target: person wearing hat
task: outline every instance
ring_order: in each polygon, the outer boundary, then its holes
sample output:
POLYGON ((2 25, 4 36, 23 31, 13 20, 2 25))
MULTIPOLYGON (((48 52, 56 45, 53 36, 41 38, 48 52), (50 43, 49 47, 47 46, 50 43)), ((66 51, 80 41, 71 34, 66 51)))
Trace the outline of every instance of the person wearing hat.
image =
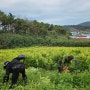
POLYGON ((20 74, 21 72, 25 85, 27 81, 27 77, 25 73, 25 67, 24 63, 23 63, 19 61, 23 59, 24 61, 26 58, 26 56, 24 55, 19 55, 19 56, 15 58, 10 62, 11 61, 6 61, 4 64, 4 68, 6 71, 6 73, 4 77, 3 78, 3 83, 6 82, 8 82, 10 73, 12 73, 12 80, 10 88, 14 88, 13 87, 17 82, 17 78, 18 80, 19 72, 20 74))

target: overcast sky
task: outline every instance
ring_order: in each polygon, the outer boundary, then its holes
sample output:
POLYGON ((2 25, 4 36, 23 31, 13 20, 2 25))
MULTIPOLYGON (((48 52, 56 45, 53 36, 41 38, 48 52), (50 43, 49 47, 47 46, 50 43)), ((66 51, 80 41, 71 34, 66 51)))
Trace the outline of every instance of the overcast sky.
POLYGON ((89 21, 90 21, 90 0, 0 0, 0 10, 6 13, 6 14, 11 13, 15 16, 21 18, 19 17, 24 18, 26 18, 30 20, 35 20, 46 23, 58 25, 70 25, 75 24, 73 25, 78 24, 82 22, 89 21))

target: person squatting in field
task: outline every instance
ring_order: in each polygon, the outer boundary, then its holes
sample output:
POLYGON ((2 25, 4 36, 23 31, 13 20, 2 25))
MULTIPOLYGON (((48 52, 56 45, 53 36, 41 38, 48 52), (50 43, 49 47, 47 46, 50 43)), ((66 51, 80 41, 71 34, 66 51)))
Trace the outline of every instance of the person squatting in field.
POLYGON ((4 68, 6 71, 6 73, 4 77, 3 78, 3 83, 6 82, 8 82, 10 73, 12 73, 12 80, 10 88, 14 88, 13 87, 17 82, 17 78, 18 80, 19 73, 21 73, 24 81, 24 84, 28 83, 27 82, 27 77, 25 73, 25 67, 24 63, 20 62, 20 60, 24 59, 25 61, 26 57, 25 55, 19 55, 18 57, 14 58, 11 62, 7 61, 4 63, 4 68))
POLYGON ((64 60, 63 62, 63 57, 59 58, 58 63, 58 72, 62 72, 64 70, 68 70, 69 69, 68 66, 71 62, 72 59, 73 61, 74 57, 73 55, 68 55, 70 56, 66 56, 64 59, 64 60))

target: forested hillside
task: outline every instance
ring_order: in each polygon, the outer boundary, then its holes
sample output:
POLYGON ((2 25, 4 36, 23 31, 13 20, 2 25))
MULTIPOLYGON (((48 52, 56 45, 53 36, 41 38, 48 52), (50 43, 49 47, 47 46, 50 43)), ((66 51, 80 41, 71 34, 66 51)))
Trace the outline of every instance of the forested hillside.
POLYGON ((37 22, 36 20, 31 21, 33 20, 28 20, 19 18, 15 18, 15 16, 10 13, 9 13, 7 16, 4 12, 0 11, 0 30, 1 28, 0 32, 3 33, 1 32, 7 33, 5 32, 16 34, 31 35, 39 35, 44 36, 49 34, 50 32, 52 35, 53 31, 55 35, 55 33, 62 34, 66 34, 66 32, 62 26, 50 24, 41 22, 37 22))
POLYGON ((86 32, 90 33, 90 21, 86 22, 85 22, 75 25, 67 25, 63 27, 68 28, 67 30, 71 31, 75 31, 86 32))
POLYGON ((10 12, 8 15, 1 11, 0 12, 0 48, 9 48, 24 47, 36 45, 51 46, 88 46, 90 45, 90 41, 83 42, 81 41, 73 40, 69 38, 70 34, 70 33, 67 29, 67 28, 62 27, 64 26, 50 24, 36 21, 37 20, 31 20, 19 18, 17 18, 13 15, 10 12))
POLYGON ((84 26, 90 27, 90 21, 86 22, 84 22, 77 25, 84 26))

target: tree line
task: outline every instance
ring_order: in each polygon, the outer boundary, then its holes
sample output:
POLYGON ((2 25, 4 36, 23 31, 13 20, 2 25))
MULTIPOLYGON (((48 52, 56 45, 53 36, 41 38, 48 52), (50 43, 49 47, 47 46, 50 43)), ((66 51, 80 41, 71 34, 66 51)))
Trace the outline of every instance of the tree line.
POLYGON ((62 27, 64 26, 50 24, 36 21, 37 20, 31 20, 19 18, 16 18, 13 14, 9 13, 8 15, 1 11, 0 12, 0 48, 9 48, 26 47, 36 45, 43 46, 41 45, 46 46, 69 46, 67 47, 72 46, 90 46, 90 41, 83 42, 81 41, 71 40, 73 39, 69 38, 70 32, 66 29, 68 28, 62 27))
POLYGON ((11 14, 10 12, 7 16, 4 12, 0 11, 0 25, 1 29, 0 27, 0 32, 7 33, 7 32, 10 33, 18 34, 29 35, 39 35, 44 36, 50 34, 48 33, 52 34, 53 32, 59 34, 64 34, 65 35, 66 34, 66 30, 61 26, 59 25, 55 25, 41 22, 37 22, 36 20, 31 21, 33 20, 22 19, 20 18, 15 18, 15 16, 11 14))

